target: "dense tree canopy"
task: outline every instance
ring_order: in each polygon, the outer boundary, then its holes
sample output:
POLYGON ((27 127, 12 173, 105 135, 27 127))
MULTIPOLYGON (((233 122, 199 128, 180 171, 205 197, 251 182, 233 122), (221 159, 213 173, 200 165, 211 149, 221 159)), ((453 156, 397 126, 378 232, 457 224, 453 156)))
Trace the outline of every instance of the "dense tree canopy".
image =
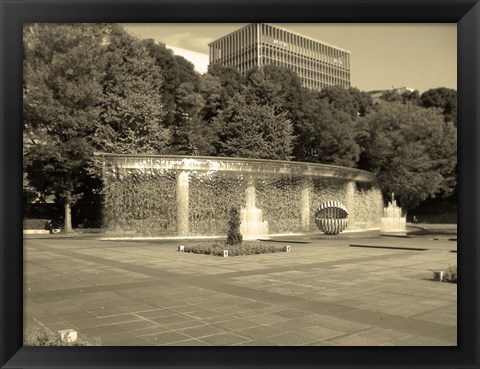
POLYGON ((261 68, 254 68, 247 73, 247 89, 245 92, 249 97, 261 104, 273 106, 278 113, 285 112, 288 118, 293 122, 297 121, 302 108, 303 96, 306 91, 302 86, 301 81, 295 72, 283 67, 272 65, 267 65, 261 68))
POLYGON ((43 197, 54 195, 57 201, 65 206, 67 219, 70 207, 88 191, 92 192, 99 183, 88 176, 96 171, 91 159, 93 150, 114 153, 210 155, 304 161, 362 168, 377 173, 384 194, 395 192, 403 207, 410 209, 429 196, 449 196, 456 186, 456 90, 436 87, 420 95, 417 90, 404 92, 386 91, 376 106, 369 94, 358 89, 332 86, 317 92, 305 89, 296 73, 286 68, 270 65, 252 69, 242 76, 236 69, 215 64, 209 66, 208 72, 200 76, 190 62, 175 54, 164 45, 151 40, 141 41, 125 32, 121 26, 109 24, 33 24, 24 27, 24 126, 29 145, 24 148, 25 158, 26 186, 31 186, 43 197))
POLYGON ((408 103, 419 106, 420 105, 420 95, 418 90, 415 90, 411 91, 405 91, 405 92, 401 94, 402 100, 402 101, 404 104, 408 103))
POLYGON ((105 75, 103 61, 103 42, 105 35, 105 28, 95 25, 26 25, 24 29, 24 127, 33 139, 33 143, 26 149, 24 161, 27 178, 37 191, 47 196, 54 195, 58 202, 65 206, 65 230, 71 230, 70 216, 71 205, 82 196, 84 189, 81 179, 84 175, 92 152, 90 138, 95 130, 95 122, 99 112, 98 104, 103 94, 101 82, 105 75))
POLYGON ((334 108, 350 115, 352 119, 365 116, 369 112, 370 112, 373 106, 373 100, 369 94, 352 87, 348 88, 336 85, 338 86, 325 87, 320 93, 320 97, 325 100, 334 108))
POLYGON ((286 113, 276 113, 274 107, 267 105, 262 105, 255 102, 247 102, 243 95, 237 94, 230 100, 226 109, 221 112, 216 118, 217 125, 221 127, 220 139, 218 151, 221 156, 229 156, 251 158, 286 160, 291 158, 293 136, 291 121, 286 117, 286 113))
POLYGON ((180 56, 174 55, 172 50, 167 48, 163 43, 155 43, 154 40, 143 40, 143 44, 147 50, 149 55, 153 58, 156 66, 161 73, 163 78, 162 91, 162 100, 165 110, 164 124, 168 127, 175 125, 175 117, 177 113, 177 92, 180 86, 184 83, 188 83, 194 86, 195 91, 198 88, 200 77, 195 71, 192 63, 180 56))
POLYGON ((388 90, 383 93, 380 99, 387 102, 395 102, 407 104, 407 103, 428 108, 437 108, 442 112, 445 122, 453 122, 456 127, 457 123, 457 94, 456 90, 442 87, 427 90, 420 95, 419 90, 407 91, 400 93, 396 90, 388 90))
POLYGON ((116 25, 62 24, 25 25, 24 32, 24 118, 25 132, 31 139, 31 143, 25 150, 25 169, 29 184, 45 197, 54 195, 57 202, 65 205, 65 230, 71 230, 70 208, 86 192, 95 190, 87 187, 97 182, 87 179, 95 168, 91 158, 94 150, 117 153, 163 153, 170 141, 170 131, 163 126, 164 111, 161 97, 162 75, 140 42, 127 34, 121 27, 116 25))
POLYGON ((219 92, 220 93, 219 100, 219 109, 224 109, 231 98, 232 98, 238 93, 242 92, 245 87, 247 82, 245 77, 240 74, 238 70, 232 67, 228 67, 217 64, 212 64, 208 66, 208 74, 216 78, 216 79, 220 84, 221 88, 219 92))
POLYGON ((378 177, 383 193, 387 198, 393 191, 400 202, 401 206, 409 210, 428 197, 433 196, 441 191, 449 191, 447 187, 452 185, 451 179, 456 163, 456 130, 453 124, 444 122, 442 116, 434 110, 426 109, 409 104, 389 103, 378 104, 375 111, 365 117, 361 123, 363 131, 359 138, 362 149, 360 168, 374 172, 378 177))
POLYGON ((384 91, 380 97, 380 100, 382 100, 386 102, 395 103, 399 103, 403 102, 403 100, 402 96, 397 90, 393 89, 392 90, 388 90, 384 91))
POLYGON ((212 122, 204 121, 204 111, 205 101, 201 93, 194 90, 194 86, 190 83, 182 83, 177 90, 176 99, 177 113, 175 118, 173 143, 172 148, 172 153, 187 155, 211 155, 215 153, 214 144, 218 138, 218 133, 212 122))
POLYGON ((354 124, 351 116, 343 111, 337 109, 330 104, 317 93, 311 92, 303 105, 303 114, 299 120, 295 128, 296 141, 294 150, 295 160, 354 167, 358 160, 359 148, 355 140, 354 124))
POLYGON ((441 110, 444 117, 445 122, 452 122, 457 126, 457 93, 455 90, 446 88, 437 88, 433 89, 429 89, 422 94, 420 98, 422 106, 426 108, 437 108, 441 110))
POLYGON ((200 81, 199 91, 203 98, 204 104, 202 111, 203 119, 207 124, 211 122, 213 118, 217 115, 221 108, 225 104, 222 100, 222 89, 221 80, 217 77, 207 73, 208 74, 203 75, 200 81))
POLYGON ((95 136, 95 148, 103 152, 159 154, 165 152, 170 142, 170 131, 164 127, 163 119, 165 115, 162 100, 161 90, 163 82, 161 72, 140 42, 131 36, 118 26, 113 25, 110 30, 106 43, 105 57, 105 76, 102 82, 103 88, 103 96, 99 99, 100 113, 97 122, 95 136))

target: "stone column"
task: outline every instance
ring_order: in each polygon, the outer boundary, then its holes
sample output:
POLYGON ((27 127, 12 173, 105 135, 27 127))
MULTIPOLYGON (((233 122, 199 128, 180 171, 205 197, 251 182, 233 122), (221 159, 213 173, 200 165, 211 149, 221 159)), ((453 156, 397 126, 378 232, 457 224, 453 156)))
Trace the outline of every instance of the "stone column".
POLYGON ((355 204, 356 188, 356 182, 354 181, 348 181, 345 185, 345 202, 344 204, 347 209, 349 213, 348 228, 353 228, 355 223, 355 215, 354 208, 355 204))
POLYGON ((176 197, 177 221, 177 236, 184 237, 189 236, 189 176, 188 172, 181 172, 177 178, 176 197))
POLYGON ((311 191, 312 181, 308 178, 302 178, 301 189, 300 209, 301 219, 301 229, 305 232, 310 230, 310 207, 311 191))

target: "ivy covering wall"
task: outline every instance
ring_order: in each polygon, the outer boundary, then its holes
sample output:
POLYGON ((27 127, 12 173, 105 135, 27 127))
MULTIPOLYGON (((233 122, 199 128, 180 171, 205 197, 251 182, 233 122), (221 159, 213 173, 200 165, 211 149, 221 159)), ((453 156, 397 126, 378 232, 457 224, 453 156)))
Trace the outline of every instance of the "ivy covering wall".
POLYGON ((354 204, 354 209, 356 221, 356 228, 362 229, 363 228, 371 228, 377 226, 382 215, 384 206, 381 191, 375 188, 371 188, 369 189, 357 189, 354 204))
POLYGON ((111 173, 105 178, 104 189, 104 227, 114 231, 129 232, 144 236, 166 236, 175 235, 176 231, 176 179, 179 172, 171 171, 151 171, 130 170, 111 173))
POLYGON ((203 236, 222 235, 227 235, 229 214, 231 207, 237 207, 240 211, 240 207, 244 204, 246 181, 239 178, 220 174, 209 175, 201 174, 195 174, 190 176, 189 183, 189 223, 190 235, 194 236, 205 235, 203 236))
POLYGON ((263 220, 267 220, 269 224, 269 233, 273 234, 298 232, 301 226, 300 203, 301 194, 300 189, 301 180, 298 178, 287 178, 268 180, 257 180, 256 185, 256 207, 263 210, 263 220))

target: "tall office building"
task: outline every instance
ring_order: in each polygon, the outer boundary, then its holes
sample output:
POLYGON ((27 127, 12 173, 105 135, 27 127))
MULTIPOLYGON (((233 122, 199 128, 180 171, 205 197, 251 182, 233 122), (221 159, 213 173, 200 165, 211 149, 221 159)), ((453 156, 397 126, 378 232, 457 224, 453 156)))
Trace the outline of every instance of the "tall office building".
POLYGON ((209 44, 209 56, 210 64, 220 64, 237 68, 243 75, 250 69, 256 66, 260 67, 270 64, 285 67, 294 71, 301 79, 304 87, 311 89, 320 90, 326 86, 339 85, 350 87, 350 52, 272 25, 259 23, 254 23, 245 26, 209 44))

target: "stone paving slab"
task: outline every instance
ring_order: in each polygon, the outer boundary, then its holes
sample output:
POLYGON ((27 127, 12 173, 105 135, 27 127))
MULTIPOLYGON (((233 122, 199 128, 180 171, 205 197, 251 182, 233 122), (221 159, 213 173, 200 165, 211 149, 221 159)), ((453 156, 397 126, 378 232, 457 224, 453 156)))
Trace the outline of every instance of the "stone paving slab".
POLYGON ((177 345, 181 346, 230 345, 274 346, 279 345, 345 345, 430 346, 456 345, 457 297, 456 284, 432 282, 432 270, 444 270, 450 265, 456 265, 456 254, 448 251, 456 246, 456 242, 446 240, 382 237, 369 236, 365 238, 311 239, 306 243, 292 245, 292 252, 224 258, 176 252, 177 242, 138 241, 130 242, 101 241, 90 238, 56 239, 52 237, 25 239, 25 326, 27 331, 35 327, 55 330, 72 328, 78 330, 80 336, 91 344, 119 346, 138 345, 177 345), (364 244, 403 246, 403 249, 349 248, 353 241, 364 244), (428 251, 406 250, 413 245, 423 245, 428 251))
POLYGON ((307 345, 310 343, 318 342, 320 340, 325 340, 339 335, 340 332, 323 327, 319 326, 312 326, 312 327, 287 331, 288 332, 275 336, 269 337, 268 340, 279 345, 286 346, 300 346, 307 345))
POLYGON ((241 336, 231 333, 221 333, 219 334, 213 335, 201 338, 200 341, 207 343, 208 345, 217 346, 227 346, 234 345, 249 341, 248 337, 241 336))

